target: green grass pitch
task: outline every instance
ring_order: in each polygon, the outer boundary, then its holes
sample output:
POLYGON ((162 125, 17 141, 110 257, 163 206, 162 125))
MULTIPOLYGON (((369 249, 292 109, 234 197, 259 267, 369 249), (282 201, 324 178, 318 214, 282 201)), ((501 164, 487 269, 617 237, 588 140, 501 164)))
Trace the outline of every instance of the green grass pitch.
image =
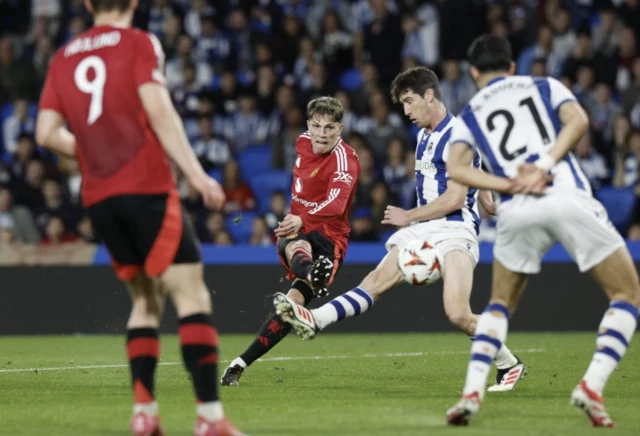
MULTIPOLYGON (((633 343, 618 370, 613 374, 605 394, 606 406, 618 426, 613 430, 590 428, 587 418, 568 404, 570 393, 589 363, 594 346, 595 333, 512 333, 507 342, 528 365, 529 375, 519 383, 515 392, 488 394, 480 413, 468 428, 450 428, 445 425, 444 413, 458 398, 464 381, 470 343, 462 334, 399 334, 351 335, 325 334, 307 343, 294 336, 286 339, 261 361, 249 368, 241 380, 241 386, 221 388, 225 410, 237 426, 250 435, 446 435, 528 436, 613 434, 618 435, 640 435, 640 353, 633 343)), ((0 435, 114 435, 128 435, 131 406, 131 397, 123 336, 50 336, 46 337, 3 337, 0 342, 0 435)), ((166 336, 161 339, 162 363, 157 372, 157 394, 162 419, 168 435, 189 435, 194 419, 193 397, 188 377, 180 363, 178 343, 176 336, 166 336)), ((221 335, 221 368, 245 348, 253 337, 248 335, 221 335)))

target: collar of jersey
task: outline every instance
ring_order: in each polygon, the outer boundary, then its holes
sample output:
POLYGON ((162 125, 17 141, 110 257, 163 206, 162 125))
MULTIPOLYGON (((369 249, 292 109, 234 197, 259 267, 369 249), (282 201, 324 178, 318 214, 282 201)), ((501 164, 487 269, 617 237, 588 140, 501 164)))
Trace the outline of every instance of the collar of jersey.
POLYGON ((486 86, 488 86, 503 80, 505 80, 505 76, 499 76, 489 81, 486 86))
POLYGON ((442 131, 452 118, 453 116, 448 110, 445 117, 430 133, 438 132, 442 131))

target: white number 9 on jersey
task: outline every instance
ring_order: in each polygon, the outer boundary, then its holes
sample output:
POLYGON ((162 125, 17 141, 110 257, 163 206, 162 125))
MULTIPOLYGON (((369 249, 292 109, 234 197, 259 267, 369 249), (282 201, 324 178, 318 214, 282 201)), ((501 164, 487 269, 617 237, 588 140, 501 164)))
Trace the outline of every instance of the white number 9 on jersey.
POLYGON ((102 115, 103 109, 103 100, 104 88, 106 81, 106 67, 104 62, 100 57, 93 55, 82 60, 77 66, 74 73, 74 80, 77 87, 81 92, 91 95, 91 99, 87 123, 91 125, 102 115), (90 81, 88 77, 90 70, 93 70, 95 77, 90 81))

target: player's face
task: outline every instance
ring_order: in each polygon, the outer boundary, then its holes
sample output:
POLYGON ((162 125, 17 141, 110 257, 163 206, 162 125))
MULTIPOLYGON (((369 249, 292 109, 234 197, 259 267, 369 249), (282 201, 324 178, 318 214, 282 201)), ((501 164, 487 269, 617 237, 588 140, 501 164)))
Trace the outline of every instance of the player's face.
POLYGON ((312 143, 312 150, 314 154, 325 154, 330 152, 335 147, 344 127, 340 122, 335 122, 326 117, 317 116, 307 121, 307 124, 312 143))
POLYGON ((435 106, 435 99, 432 90, 428 89, 423 97, 412 91, 408 91, 400 96, 400 101, 403 106, 404 114, 408 116, 412 123, 421 128, 428 128, 430 116, 435 106))

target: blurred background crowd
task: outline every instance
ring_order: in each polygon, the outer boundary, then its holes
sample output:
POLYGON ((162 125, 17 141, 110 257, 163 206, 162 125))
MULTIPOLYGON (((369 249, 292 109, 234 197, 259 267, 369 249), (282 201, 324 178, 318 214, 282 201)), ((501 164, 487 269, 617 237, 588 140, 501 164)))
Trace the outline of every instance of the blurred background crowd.
MULTIPOLYGON (((206 170, 222 183, 228 199, 224 212, 207 212, 199 197, 176 171, 184 205, 203 243, 273 245, 273 230, 288 211, 296 137, 306 129, 304 108, 309 100, 322 95, 334 95, 345 106, 344 138, 359 154, 362 170, 352 215, 352 241, 379 241, 395 230, 379 224, 388 203, 411 209, 415 203, 414 149, 417 130, 403 115, 401 107, 390 103, 389 86, 396 73, 418 64, 433 67, 441 79, 443 103, 456 115, 477 90, 467 72, 466 51, 474 37, 487 32, 510 38, 519 74, 557 77, 575 93, 591 118, 591 132, 580 141, 575 152, 598 197, 605 204, 615 225, 631 239, 640 239, 640 206, 636 206, 640 151, 640 0, 439 0, 141 0, 134 24, 157 35, 166 53, 166 75, 174 103, 184 121, 191 143, 206 170)), ((20 243, 58 244, 78 240, 100 242, 79 204, 81 177, 74 159, 59 158, 39 148, 33 137, 38 98, 49 62, 56 49, 92 25, 82 0, 0 0, 0 244, 20 243)), ((495 221, 483 214, 481 240, 493 240, 495 221)))

